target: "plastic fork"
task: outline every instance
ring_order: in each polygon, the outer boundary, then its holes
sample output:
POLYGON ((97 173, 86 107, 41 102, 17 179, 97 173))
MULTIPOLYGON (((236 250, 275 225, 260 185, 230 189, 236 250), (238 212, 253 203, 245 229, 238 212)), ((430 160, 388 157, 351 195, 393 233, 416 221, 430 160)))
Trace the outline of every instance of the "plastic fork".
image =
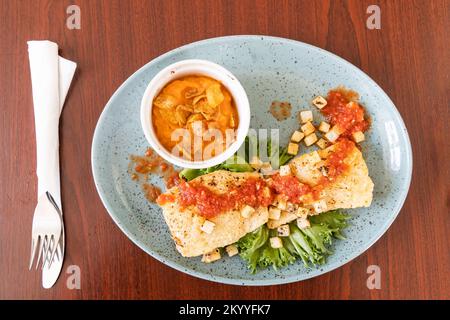
POLYGON ((38 267, 42 256, 42 268, 46 265, 49 269, 56 252, 62 231, 62 225, 61 216, 58 208, 50 193, 47 192, 40 196, 33 217, 32 231, 31 250, 29 268, 31 270, 36 252, 39 254, 36 261, 36 270, 38 267))

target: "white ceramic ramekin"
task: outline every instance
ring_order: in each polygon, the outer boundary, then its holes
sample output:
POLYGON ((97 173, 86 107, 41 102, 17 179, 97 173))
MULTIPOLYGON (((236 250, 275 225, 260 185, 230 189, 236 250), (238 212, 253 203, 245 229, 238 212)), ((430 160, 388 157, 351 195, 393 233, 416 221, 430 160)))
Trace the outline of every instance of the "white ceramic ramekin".
POLYGON ((234 75, 223 67, 210 61, 195 59, 190 59, 177 62, 168 66, 155 75, 148 85, 144 93, 141 103, 141 124, 146 138, 154 150, 165 160, 177 166, 184 168, 207 168, 218 164, 226 160, 230 157, 237 151, 244 141, 249 129, 250 121, 250 109, 247 95, 243 87, 234 75), (202 75, 210 77, 219 81, 227 88, 234 100, 239 117, 239 125, 237 129, 236 139, 225 151, 218 155, 209 159, 201 161, 190 161, 177 156, 165 149, 157 139, 152 123, 152 116, 153 100, 164 87, 169 82, 188 75, 202 75))

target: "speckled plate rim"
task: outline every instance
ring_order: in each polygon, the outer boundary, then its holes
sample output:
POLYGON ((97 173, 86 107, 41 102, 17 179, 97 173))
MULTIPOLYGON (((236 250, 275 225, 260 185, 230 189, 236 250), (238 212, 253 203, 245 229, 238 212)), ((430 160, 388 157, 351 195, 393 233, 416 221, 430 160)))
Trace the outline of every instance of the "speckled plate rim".
POLYGON ((402 117, 392 101, 380 86, 364 72, 346 60, 330 52, 315 46, 299 41, 285 38, 261 35, 233 35, 206 39, 181 46, 165 53, 152 60, 140 68, 135 72, 120 85, 108 101, 101 114, 98 121, 94 132, 91 153, 91 162, 94 181, 97 191, 102 202, 108 213, 119 228, 131 241, 148 254, 159 261, 177 270, 199 278, 211 281, 234 285, 262 286, 269 285, 278 285, 296 282, 316 277, 332 271, 346 264, 365 252, 386 233, 398 215, 406 199, 410 187, 413 167, 412 149, 408 133, 402 117), (301 274, 280 279, 258 279, 252 280, 236 278, 228 278, 204 273, 189 269, 177 263, 167 260, 162 256, 146 247, 141 241, 133 236, 121 223, 114 213, 113 207, 103 193, 98 183, 99 179, 99 175, 94 158, 100 144, 98 133, 100 127, 109 109, 117 96, 121 93, 122 89, 132 81, 142 72, 151 65, 156 64, 171 55, 174 55, 183 50, 203 45, 206 43, 213 44, 235 39, 251 40, 261 40, 268 39, 274 41, 284 42, 291 45, 305 47, 339 63, 345 65, 378 89, 383 97, 390 103, 385 108, 391 108, 396 121, 399 125, 401 130, 401 137, 406 148, 405 161, 407 168, 407 177, 406 182, 396 206, 393 211, 395 211, 378 232, 367 244, 353 254, 335 263, 327 263, 327 270, 323 271, 316 269, 306 274, 301 274))

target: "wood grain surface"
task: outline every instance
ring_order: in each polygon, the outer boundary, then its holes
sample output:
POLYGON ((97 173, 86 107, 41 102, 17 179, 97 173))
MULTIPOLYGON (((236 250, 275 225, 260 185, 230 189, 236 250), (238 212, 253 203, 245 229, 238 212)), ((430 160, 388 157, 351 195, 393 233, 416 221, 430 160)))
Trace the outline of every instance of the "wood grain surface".
POLYGON ((187 1, 144 1, 92 0, 28 1, 0 0, 0 298, 55 299, 175 299, 183 298, 250 299, 258 298, 273 299, 407 299, 450 298, 449 135, 449 85, 450 1, 375 0, 351 1, 187 1), (414 153, 413 180, 406 203, 392 227, 373 247, 353 261, 334 271, 313 279, 292 284, 260 288, 224 285, 201 280, 174 270, 160 263, 135 246, 115 225, 102 205, 95 188, 91 172, 90 152, 93 132, 102 109, 117 87, 136 70, 153 58, 179 46, 202 39, 233 34, 262 34, 296 39, 328 50, 346 59, 363 70, 383 88, 396 104, 408 128, 414 153), (81 290, 69 290, 66 286, 67 274, 63 273, 54 288, 47 290, 41 289, 39 273, 26 270, 29 256, 32 215, 36 204, 35 145, 34 123, 26 40, 48 39, 58 43, 63 56, 78 63, 78 68, 61 117, 60 140, 62 197, 67 231, 67 251, 64 268, 77 264, 81 270, 81 290), (66 26, 66 7, 75 3, 81 8, 81 30, 69 30, 66 26), (367 6, 377 4, 381 10, 381 30, 366 29, 367 6), (369 290, 366 285, 368 265, 377 264, 381 270, 381 290, 369 290))

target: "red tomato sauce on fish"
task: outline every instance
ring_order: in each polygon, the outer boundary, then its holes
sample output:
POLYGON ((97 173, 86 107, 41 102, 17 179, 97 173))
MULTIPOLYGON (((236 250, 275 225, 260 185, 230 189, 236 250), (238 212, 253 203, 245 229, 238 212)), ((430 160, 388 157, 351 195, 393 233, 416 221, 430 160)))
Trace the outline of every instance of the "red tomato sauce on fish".
POLYGON ((356 146, 353 142, 345 138, 341 138, 333 151, 324 162, 324 166, 326 169, 326 175, 320 181, 318 185, 312 187, 299 181, 296 177, 291 175, 281 176, 277 173, 269 179, 265 180, 261 178, 250 178, 240 185, 232 187, 225 193, 220 194, 213 191, 206 186, 195 182, 187 182, 183 180, 178 180, 177 183, 179 193, 177 197, 172 194, 163 194, 158 197, 157 203, 163 205, 169 202, 177 201, 182 209, 192 206, 197 207, 200 215, 208 219, 225 212, 243 207, 244 205, 248 205, 254 208, 261 207, 267 207, 273 203, 276 195, 281 195, 286 197, 289 202, 296 204, 300 204, 307 201, 317 200, 324 187, 346 171, 349 166, 343 161, 356 146))
POLYGON ((296 177, 290 175, 284 176, 280 176, 279 174, 275 174, 272 178, 271 186, 277 194, 285 195, 288 201, 293 203, 298 204, 302 202, 302 196, 312 192, 312 188, 309 185, 301 183, 296 177))
MULTIPOLYGON (((227 193, 221 194, 214 192, 207 187, 196 183, 190 183, 182 181, 178 184, 179 191, 179 195, 177 199, 182 209, 192 205, 197 207, 201 216, 207 218, 211 218, 221 213, 242 207, 246 205, 256 208, 261 206, 266 207, 270 205, 274 199, 273 195, 270 189, 266 186, 266 182, 262 179, 254 178, 250 178, 241 185, 231 188, 227 193)), ((157 200, 159 204, 163 204, 176 200, 172 197, 161 195, 157 200)))
POLYGON ((165 193, 159 196, 156 201, 159 205, 163 205, 167 203, 175 202, 176 199, 174 195, 165 193))
POLYGON ((326 177, 329 181, 333 181, 335 179, 343 173, 348 169, 348 165, 343 161, 355 147, 355 143, 345 138, 341 138, 335 148, 334 152, 330 154, 327 158, 325 162, 325 167, 328 169, 326 177))
POLYGON ((341 136, 346 136, 350 137, 352 133, 360 131, 364 132, 370 127, 370 122, 365 117, 365 110, 360 104, 354 101, 350 101, 348 97, 343 90, 333 90, 328 93, 327 100, 327 105, 321 109, 321 113, 328 118, 328 119, 332 126, 336 125, 340 128, 342 132, 341 136))
POLYGON ((324 165, 326 172, 326 176, 324 176, 320 179, 318 184, 313 187, 300 182, 297 178, 291 175, 285 176, 281 176, 277 174, 272 177, 271 188, 278 194, 286 196, 288 201, 296 204, 300 204, 306 200, 316 200, 320 197, 320 193, 325 187, 327 185, 332 182, 350 167, 343 161, 355 147, 355 144, 351 141, 345 138, 341 138, 336 146, 334 151, 326 158, 324 165))
POLYGON ((268 206, 273 202, 274 198, 272 193, 265 180, 258 178, 251 178, 244 182, 241 186, 232 188, 230 192, 230 197, 232 202, 234 201, 237 207, 244 205, 248 205, 253 207, 268 206))

